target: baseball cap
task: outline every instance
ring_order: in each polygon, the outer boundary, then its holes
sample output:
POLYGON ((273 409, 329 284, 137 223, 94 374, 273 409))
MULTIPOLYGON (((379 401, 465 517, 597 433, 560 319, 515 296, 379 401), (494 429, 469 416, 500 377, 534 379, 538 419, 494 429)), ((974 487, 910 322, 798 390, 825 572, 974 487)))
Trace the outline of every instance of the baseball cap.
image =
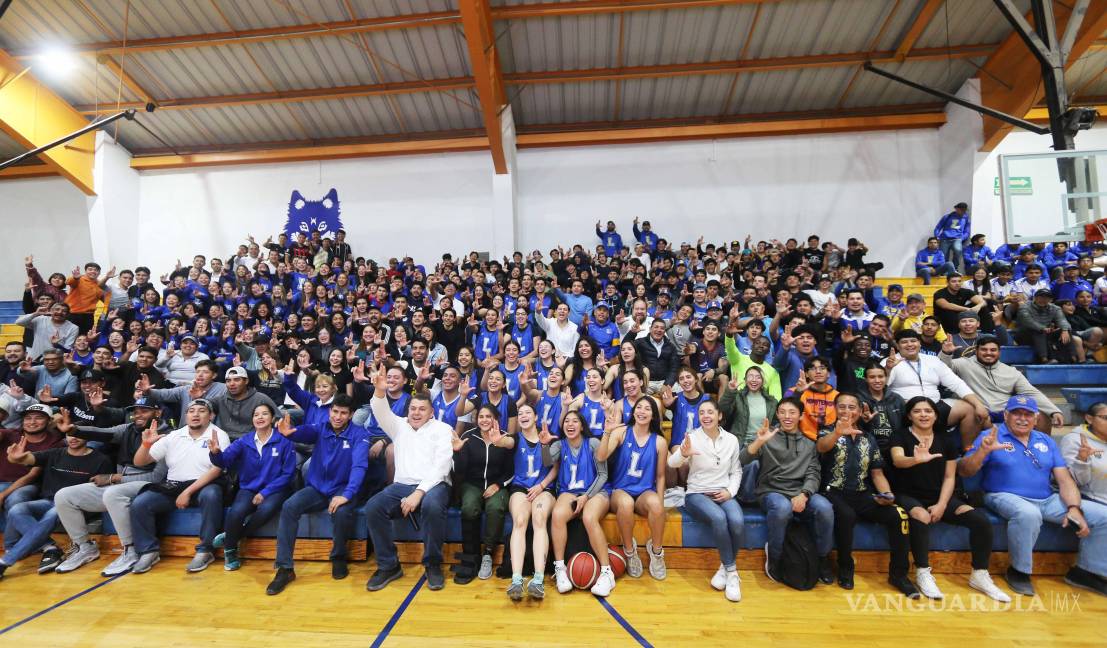
POLYGON ((24 416, 30 413, 39 413, 48 417, 52 416, 54 412, 52 407, 41 403, 37 403, 28 407, 24 412, 24 416))
POLYGON ((902 293, 904 290, 903 286, 900 284, 891 284, 886 288, 888 288, 888 292, 890 292, 894 290, 896 290, 902 293))
POLYGON ((191 341, 198 344, 198 339, 194 335, 190 334, 186 334, 180 338, 180 342, 183 343, 190 340, 191 341))
POLYGON ((908 302, 917 301, 925 303, 925 299, 921 294, 917 293, 912 293, 907 297, 906 301, 908 302))
POLYGON ((248 373, 246 369, 240 366, 232 366, 226 371, 225 378, 248 378, 248 373))
POLYGON ((1005 412, 1010 412, 1021 409, 1035 413, 1039 413, 1039 407, 1036 401, 1033 397, 1021 395, 1016 395, 1009 398, 1005 407, 1005 412))
POLYGON ((969 310, 960 312, 958 316, 958 320, 970 319, 974 319, 979 320, 979 316, 977 312, 969 310))
MULTIPOLYGON (((610 306, 609 305, 606 301, 600 300, 595 303, 594 308, 603 308, 609 310, 610 310, 610 306)), ((229 376, 229 371, 228 374, 229 376)))
POLYGON ((693 290, 706 290, 706 284, 704 283, 695 283, 693 286, 693 290))
POLYGON ((214 413, 215 409, 212 403, 208 399, 202 398, 198 398, 191 401, 188 406, 189 408, 194 405, 198 405, 204 407, 210 411, 208 412, 214 413))
POLYGON ((1054 295, 1052 291, 1048 288, 1038 289, 1034 294, 1034 297, 1044 296, 1053 297, 1054 295))
POLYGON ((145 409, 159 409, 159 406, 150 399, 146 397, 139 397, 141 398, 136 398, 134 403, 126 408, 126 410, 132 410, 140 408, 145 409))
POLYGON ((707 310, 722 310, 722 304, 717 301, 712 301, 707 305, 707 310))
POLYGON ((80 373, 79 381, 94 380, 105 380, 105 375, 99 370, 91 368, 86 368, 80 373))

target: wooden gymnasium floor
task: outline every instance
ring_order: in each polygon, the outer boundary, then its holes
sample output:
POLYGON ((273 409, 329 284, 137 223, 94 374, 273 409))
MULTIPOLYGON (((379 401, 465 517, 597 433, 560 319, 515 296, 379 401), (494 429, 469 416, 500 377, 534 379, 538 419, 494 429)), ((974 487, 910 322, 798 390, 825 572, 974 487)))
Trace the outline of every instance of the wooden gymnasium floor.
POLYGON ((561 597, 548 580, 546 601, 514 604, 504 596, 505 581, 494 579, 460 587, 448 580, 445 590, 432 593, 423 583, 421 566, 407 566, 405 576, 381 592, 370 594, 363 589, 372 563, 351 563, 351 576, 340 583, 331 580, 328 562, 299 562, 298 579, 280 597, 266 597, 263 589, 273 574, 268 560, 250 560, 235 574, 224 573, 219 562, 197 576, 184 573, 185 558, 166 558, 148 574, 105 579, 97 573, 112 556, 67 575, 36 576, 32 559, 15 566, 0 583, 0 646, 166 646, 325 646, 329 648, 379 646, 423 646, 440 642, 456 646, 644 646, 861 646, 907 640, 913 646, 963 646, 985 639, 1002 646, 1103 646, 1107 598, 1071 589, 1057 577, 1037 577, 1038 598, 1017 598, 1010 608, 997 610, 967 586, 965 576, 940 574, 937 578, 947 597, 945 606, 922 603, 909 610, 878 574, 858 574, 856 590, 849 594, 835 586, 820 586, 811 592, 796 592, 770 582, 761 571, 742 571, 744 601, 733 605, 708 586, 709 571, 671 569, 667 581, 622 578, 606 603, 580 590, 561 597))

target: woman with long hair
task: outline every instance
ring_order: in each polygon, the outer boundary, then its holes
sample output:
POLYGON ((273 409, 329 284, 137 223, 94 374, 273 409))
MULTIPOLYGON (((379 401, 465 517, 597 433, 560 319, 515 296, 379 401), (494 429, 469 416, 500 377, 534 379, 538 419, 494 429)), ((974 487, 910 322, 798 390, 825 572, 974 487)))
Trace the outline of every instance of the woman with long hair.
POLYGON ((535 409, 530 404, 524 404, 519 407, 518 421, 519 425, 514 454, 514 475, 509 487, 508 506, 513 524, 510 540, 510 561, 512 569, 512 581, 506 592, 511 600, 521 600, 523 596, 523 566, 526 550, 526 538, 528 526, 533 529, 532 549, 534 570, 532 578, 526 588, 527 595, 535 599, 544 599, 544 574, 549 542, 547 530, 547 521, 555 500, 551 486, 557 475, 557 469, 545 468, 542 456, 543 444, 541 438, 552 439, 547 425, 543 430, 545 437, 540 433, 535 409))
POLYGON ((616 401, 624 397, 622 379, 626 372, 632 370, 638 371, 647 385, 649 381, 649 370, 638 357, 636 348, 632 342, 626 341, 619 345, 617 359, 608 367, 605 377, 605 389, 610 390, 612 397, 616 401))

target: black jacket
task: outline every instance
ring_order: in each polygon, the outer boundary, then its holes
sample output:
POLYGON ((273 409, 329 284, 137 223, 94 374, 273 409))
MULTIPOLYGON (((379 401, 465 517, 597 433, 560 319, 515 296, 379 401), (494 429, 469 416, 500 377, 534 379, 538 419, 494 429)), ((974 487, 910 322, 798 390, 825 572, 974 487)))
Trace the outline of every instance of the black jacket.
POLYGON ((465 443, 461 450, 454 452, 454 473, 459 481, 487 489, 491 484, 496 483, 505 488, 510 484, 514 476, 514 450, 497 447, 484 442, 478 429, 473 427, 461 436, 465 443))
POLYGON ((660 355, 649 335, 633 340, 635 333, 628 333, 623 342, 632 341, 636 349, 637 355, 648 370, 651 380, 663 380, 666 385, 674 385, 680 367, 682 355, 667 338, 663 338, 660 355))

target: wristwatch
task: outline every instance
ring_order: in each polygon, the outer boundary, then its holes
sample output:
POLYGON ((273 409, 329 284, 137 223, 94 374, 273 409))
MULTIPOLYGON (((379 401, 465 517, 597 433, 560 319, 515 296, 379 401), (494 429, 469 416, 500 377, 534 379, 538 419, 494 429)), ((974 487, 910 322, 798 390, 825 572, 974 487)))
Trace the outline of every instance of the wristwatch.
POLYGON ((805 489, 801 490, 801 494, 808 498, 809 500, 812 495, 813 494, 811 492, 805 489))

